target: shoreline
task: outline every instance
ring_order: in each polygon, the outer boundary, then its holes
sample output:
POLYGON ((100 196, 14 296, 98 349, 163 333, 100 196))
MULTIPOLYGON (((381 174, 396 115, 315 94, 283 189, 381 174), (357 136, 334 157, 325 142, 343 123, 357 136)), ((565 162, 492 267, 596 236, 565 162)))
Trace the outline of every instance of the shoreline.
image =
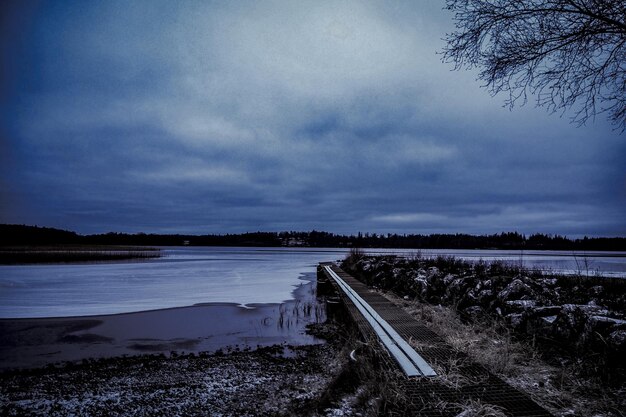
POLYGON ((0 246, 0 265, 14 266, 27 265, 83 264, 88 263, 99 263, 129 261, 139 261, 160 258, 161 254, 160 249, 148 246, 144 247, 115 245, 76 245, 47 245, 25 246, 0 246))
MULTIPOLYGON (((201 303, 185 306, 168 307, 151 309, 134 311, 103 314, 90 314, 82 315, 60 316, 30 317, 0 317, 0 324, 3 322, 26 321, 73 320, 93 319, 97 320, 101 318, 105 318, 146 313, 151 313, 163 311, 185 309, 195 307, 204 307, 227 306, 238 307, 246 309, 246 305, 239 304, 234 302, 210 302, 206 303, 201 303)), ((274 304, 279 304, 277 303, 259 303, 259 306, 274 304)))
POLYGON ((205 303, 189 306, 103 315, 35 318, 0 318, 0 371, 33 368, 66 362, 73 362, 88 359, 149 354, 208 353, 237 349, 248 350, 275 345, 296 346, 325 343, 320 339, 306 333, 306 325, 323 322, 326 316, 324 306, 316 299, 316 280, 314 276, 303 275, 301 284, 292 291, 293 299, 278 303, 243 305, 235 303, 205 303))

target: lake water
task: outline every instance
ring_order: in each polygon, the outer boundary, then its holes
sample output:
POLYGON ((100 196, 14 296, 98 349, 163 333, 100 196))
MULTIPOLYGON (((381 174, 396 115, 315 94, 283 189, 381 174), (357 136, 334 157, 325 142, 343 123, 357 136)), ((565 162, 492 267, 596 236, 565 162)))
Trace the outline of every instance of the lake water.
MULTIPOLYGON (((0 318, 39 317, 58 317, 109 314, 194 305, 204 303, 223 302, 247 305, 262 303, 277 303, 292 299, 294 289, 303 284, 303 274, 314 273, 318 262, 338 260, 345 256, 347 249, 286 248, 163 247, 163 257, 146 261, 113 263, 7 266, 0 266, 0 318)), ((606 252, 578 253, 551 251, 422 250, 422 256, 451 255, 470 260, 500 260, 522 264, 528 268, 538 268, 568 274, 578 272, 618 277, 626 277, 626 252, 606 252)), ((416 250, 377 249, 365 251, 372 253, 416 254, 416 250)))

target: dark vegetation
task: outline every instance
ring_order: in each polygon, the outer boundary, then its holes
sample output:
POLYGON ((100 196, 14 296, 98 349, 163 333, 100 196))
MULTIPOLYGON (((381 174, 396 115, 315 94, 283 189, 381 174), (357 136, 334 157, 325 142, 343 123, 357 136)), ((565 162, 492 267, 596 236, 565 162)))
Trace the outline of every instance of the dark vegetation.
POLYGON ((155 248, 141 247, 108 246, 74 245, 58 245, 54 246, 23 246, 19 247, 9 246, 4 246, 0 247, 0 263, 5 265, 18 264, 71 263, 78 262, 97 262, 129 260, 134 259, 138 260, 156 258, 160 256, 160 250, 155 248))
POLYGON ((371 286, 392 292, 406 299, 414 299, 433 305, 451 306, 465 321, 471 323, 497 323, 499 328, 533 345, 552 365, 577 364, 577 378, 595 379, 608 386, 620 386, 626 382, 626 364, 623 359, 626 355, 626 280, 594 277, 583 274, 576 277, 551 275, 500 262, 469 262, 451 257, 426 258, 417 254, 410 258, 387 256, 365 256, 356 249, 342 262, 344 270, 371 286))
POLYGON ((177 246, 181 245, 202 246, 241 246, 264 247, 296 246, 309 247, 347 247, 380 248, 449 249, 502 249, 515 250, 626 251, 626 237, 600 237, 573 239, 557 235, 535 234, 528 236, 514 232, 480 236, 464 234, 433 234, 429 235, 411 234, 371 234, 343 235, 320 231, 300 232, 289 231, 281 232, 258 232, 220 235, 216 234, 196 235, 170 234, 136 234, 114 233, 87 235, 80 235, 74 232, 51 228, 20 225, 0 225, 0 246, 67 245, 120 245, 143 246, 177 246))

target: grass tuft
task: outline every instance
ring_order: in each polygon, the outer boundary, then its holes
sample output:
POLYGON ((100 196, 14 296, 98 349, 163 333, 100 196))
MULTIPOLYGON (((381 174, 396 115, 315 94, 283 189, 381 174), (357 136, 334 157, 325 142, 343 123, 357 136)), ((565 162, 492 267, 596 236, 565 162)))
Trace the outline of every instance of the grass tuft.
POLYGON ((462 404, 456 404, 461 410, 456 417, 507 417, 507 415, 501 407, 496 406, 492 404, 485 404, 478 400, 470 400, 462 404))

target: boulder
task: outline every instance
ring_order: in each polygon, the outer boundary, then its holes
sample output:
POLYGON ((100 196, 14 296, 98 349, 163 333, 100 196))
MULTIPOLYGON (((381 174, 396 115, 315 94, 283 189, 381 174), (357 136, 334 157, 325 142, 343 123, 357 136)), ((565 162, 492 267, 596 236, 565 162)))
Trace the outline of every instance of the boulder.
POLYGON ((488 305, 494 298, 494 292, 490 289, 484 289, 482 290, 476 294, 476 298, 479 303, 483 305, 488 305))
POLYGON ((477 293, 474 288, 472 288, 470 287, 466 293, 465 296, 467 299, 476 301, 477 299, 477 293))
POLYGON ((561 310, 561 306, 543 306, 539 307, 535 306, 526 311, 525 314, 527 318, 527 329, 528 333, 542 335, 551 338, 553 333, 553 327, 561 310))
POLYGON ((367 272, 371 270, 373 268, 371 260, 366 258, 363 258, 357 262, 357 266, 363 271, 367 272))
POLYGON ((448 302, 455 303, 464 298, 470 285, 467 277, 460 277, 455 279, 446 287, 444 297, 448 302))
POLYGON ((411 272, 411 276, 414 282, 417 282, 426 284, 428 283, 428 279, 426 273, 423 269, 418 269, 420 270, 414 270, 411 272))
POLYGON ((553 328, 556 336, 566 340, 575 341, 577 342, 583 332, 588 316, 585 311, 578 308, 572 308, 572 305, 564 305, 554 321, 553 328))
POLYGON ((595 340, 598 335, 606 335, 612 326, 622 324, 622 320, 611 318, 608 311, 604 307, 593 304, 592 305, 576 304, 564 304, 553 325, 555 334, 560 337, 574 342, 579 345, 595 340))
POLYGON ((430 284, 426 276, 423 272, 423 269, 418 271, 411 271, 409 276, 409 280, 412 281, 415 291, 418 294, 424 299, 428 293, 430 284))
POLYGON ((466 315, 466 316, 472 320, 475 320, 479 318, 485 314, 485 312, 483 308, 479 306, 475 305, 468 307, 461 311, 466 315))
POLYGON ((433 276, 441 274, 438 268, 433 266, 433 267, 428 268, 427 275, 429 278, 433 276))
POLYGON ((558 306, 546 306, 536 307, 532 309, 532 312, 533 316, 541 317, 546 316, 556 315, 561 311, 562 307, 557 305, 558 306))
POLYGON ((575 311, 579 311, 587 315, 608 315, 609 313, 607 309, 602 306, 598 305, 594 302, 589 304, 562 304, 562 311, 567 313, 571 313, 575 311))
POLYGON ((608 330, 614 330, 621 327, 626 325, 626 320, 623 320, 611 317, 595 315, 588 317, 586 324, 589 333, 596 332, 602 334, 607 333, 608 330))
POLYGON ((443 279, 443 281, 446 286, 448 285, 457 278, 457 276, 453 274, 447 274, 443 279))
POLYGON ((466 280, 466 278, 462 277, 458 278, 457 278, 450 283, 448 287, 448 291, 453 292, 459 293, 464 292, 464 291, 468 286, 466 280))
POLYGON ((405 270, 403 268, 399 268, 397 267, 392 269, 392 275, 394 280, 401 279, 403 278, 405 274, 405 270))
POLYGON ((531 299, 535 298, 535 294, 531 287, 520 279, 516 278, 503 289, 498 295, 498 299, 503 302, 510 300, 525 299, 531 299))
POLYGON ((558 281, 556 278, 544 278, 537 281, 538 282, 536 283, 545 288, 554 288, 556 285, 558 281))
POLYGON ((555 321, 557 317, 556 315, 552 316, 542 316, 538 318, 544 323, 551 326, 555 321))
POLYGON ((537 303, 536 300, 523 300, 514 300, 506 301, 505 303, 508 308, 513 311, 522 312, 531 310, 536 307, 537 303))

